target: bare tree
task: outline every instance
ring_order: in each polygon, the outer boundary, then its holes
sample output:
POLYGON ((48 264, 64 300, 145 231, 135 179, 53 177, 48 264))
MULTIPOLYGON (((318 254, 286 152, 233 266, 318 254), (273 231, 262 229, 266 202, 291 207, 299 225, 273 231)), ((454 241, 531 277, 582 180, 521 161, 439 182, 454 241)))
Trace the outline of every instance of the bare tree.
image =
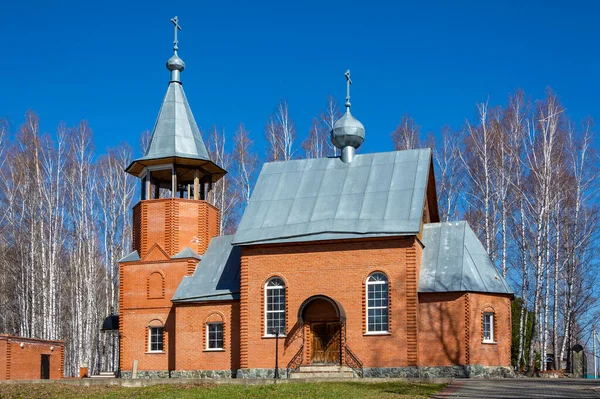
POLYGON ((289 107, 287 101, 283 100, 278 104, 276 112, 270 117, 265 129, 265 135, 269 144, 268 151, 268 161, 286 161, 291 159, 295 151, 293 147, 296 135, 295 126, 289 114, 289 107))
POLYGON ((325 156, 327 152, 328 146, 328 136, 327 132, 325 132, 322 123, 321 125, 317 119, 318 118, 314 118, 311 125, 308 136, 302 144, 303 150, 304 148, 306 158, 321 158, 325 156))
MULTIPOLYGON (((237 200, 234 189, 235 189, 234 181, 231 173, 228 173, 215 184, 209 195, 209 201, 215 205, 220 211, 220 228, 219 230, 221 234, 230 234, 235 231, 236 221, 236 216, 234 210, 237 200)), ((227 152, 225 147, 226 137, 224 129, 220 131, 214 125, 210 137, 209 153, 212 160, 224 169, 230 169, 233 165, 233 158, 231 153, 227 152)))
POLYGON ((395 131, 391 134, 395 150, 406 150, 421 148, 420 130, 420 126, 417 125, 412 117, 405 115, 397 126, 395 131))
POLYGON ((234 146, 233 155, 234 169, 236 176, 234 183, 236 195, 241 199, 241 207, 245 208, 250 199, 252 187, 254 181, 254 177, 258 161, 258 156, 252 151, 253 143, 243 124, 240 124, 234 136, 234 146))
POLYGON ((326 141, 329 149, 326 155, 330 154, 337 157, 337 149, 329 138, 330 132, 331 132, 336 121, 342 117, 342 112, 338 102, 332 94, 328 96, 327 106, 325 110, 321 112, 320 121, 324 127, 324 131, 327 136, 326 141))
POLYGON ((441 141, 437 144, 435 138, 432 133, 428 139, 428 145, 432 148, 434 164, 437 170, 436 177, 440 218, 441 222, 448 221, 452 221, 458 219, 458 205, 460 201, 461 194, 464 188, 464 165, 461 159, 461 153, 459 132, 451 130, 449 126, 445 126, 442 130, 441 135, 441 141))

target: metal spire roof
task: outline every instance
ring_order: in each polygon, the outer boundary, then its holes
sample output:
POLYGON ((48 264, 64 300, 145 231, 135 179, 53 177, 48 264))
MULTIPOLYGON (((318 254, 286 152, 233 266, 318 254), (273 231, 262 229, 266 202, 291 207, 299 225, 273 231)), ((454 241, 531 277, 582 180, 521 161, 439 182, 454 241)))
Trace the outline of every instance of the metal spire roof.
POLYGON ((178 46, 177 31, 182 29, 178 23, 178 18, 176 17, 170 20, 174 25, 174 55, 168 60, 166 65, 171 74, 171 78, 153 130, 148 148, 144 156, 133 161, 125 171, 135 175, 142 171, 144 166, 160 163, 171 162, 179 164, 196 166, 204 168, 213 175, 213 181, 220 179, 226 172, 211 161, 206 147, 202 139, 200 131, 197 125, 186 97, 180 79, 180 73, 185 69, 185 64, 177 54, 178 46))
POLYGON ((205 145, 180 82, 175 81, 171 81, 169 85, 153 130, 152 137, 145 156, 138 160, 145 160, 177 156, 177 157, 192 158, 204 160, 209 160, 209 156, 205 145))

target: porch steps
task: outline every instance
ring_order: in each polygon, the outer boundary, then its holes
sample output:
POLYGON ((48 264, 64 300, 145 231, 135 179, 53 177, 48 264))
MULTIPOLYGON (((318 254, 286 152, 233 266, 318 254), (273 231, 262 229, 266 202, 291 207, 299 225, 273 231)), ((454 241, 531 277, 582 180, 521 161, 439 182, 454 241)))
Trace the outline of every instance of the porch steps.
POLYGON ((352 369, 346 366, 325 365, 321 366, 315 365, 310 366, 300 366, 298 370, 290 374, 290 378, 295 379, 315 379, 322 378, 326 379, 330 378, 334 379, 343 378, 354 378, 354 373, 352 369))
POLYGON ((100 373, 101 374, 89 376, 91 377, 89 378, 100 379, 115 378, 115 373, 113 372, 100 372, 100 373))

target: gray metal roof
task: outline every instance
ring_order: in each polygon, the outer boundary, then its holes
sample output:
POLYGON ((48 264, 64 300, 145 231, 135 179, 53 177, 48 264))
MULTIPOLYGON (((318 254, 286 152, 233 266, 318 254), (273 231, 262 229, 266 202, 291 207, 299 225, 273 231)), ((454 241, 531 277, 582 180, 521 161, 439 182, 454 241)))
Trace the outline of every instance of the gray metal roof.
POLYGON ((466 221, 453 222, 425 224, 423 232, 422 241, 424 245, 422 257, 419 287, 418 291, 422 293, 431 292, 458 292, 463 291, 510 294, 514 294, 504 279, 494 266, 483 246, 466 221))
POLYGON ((208 153, 180 82, 170 82, 154 128, 148 149, 145 156, 134 161, 140 161, 172 157, 190 158, 204 160, 210 160, 208 153))
POLYGON ((203 257, 189 247, 185 247, 185 248, 175 255, 170 258, 173 259, 180 259, 191 258, 195 258, 199 260, 203 257))
POLYGON ((238 245, 264 243, 304 241, 356 237, 417 234, 420 229, 432 152, 428 149, 356 155, 352 163, 344 163, 338 158, 309 159, 267 163, 263 167, 248 205, 244 213, 233 242, 238 245))
POLYGON ((127 255, 122 258, 118 261, 119 263, 128 262, 140 261, 141 259, 136 249, 134 251, 127 255))
POLYGON ((195 302, 215 300, 224 300, 239 299, 240 281, 240 259, 241 251, 240 247, 232 246, 233 235, 214 237, 210 242, 206 252, 203 256, 192 276, 187 276, 183 278, 172 299, 173 302, 195 302))

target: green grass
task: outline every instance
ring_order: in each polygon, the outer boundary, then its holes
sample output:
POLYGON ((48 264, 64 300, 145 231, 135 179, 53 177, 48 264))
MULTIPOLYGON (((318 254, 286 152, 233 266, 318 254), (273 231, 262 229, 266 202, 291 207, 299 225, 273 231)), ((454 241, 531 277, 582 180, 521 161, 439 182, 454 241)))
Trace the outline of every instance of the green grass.
POLYGON ((0 398, 4 399, 15 398, 23 399, 54 398, 77 399, 81 398, 92 399, 149 398, 165 399, 176 398, 213 399, 222 398, 231 399, 244 398, 255 399, 260 398, 279 399, 298 398, 343 399, 382 398, 386 399, 411 398, 426 398, 444 388, 446 384, 425 384, 405 382, 388 382, 376 383, 354 382, 322 382, 320 383, 295 383, 260 385, 166 384, 156 385, 140 388, 130 388, 114 386, 96 386, 86 387, 63 384, 0 384, 0 398))

